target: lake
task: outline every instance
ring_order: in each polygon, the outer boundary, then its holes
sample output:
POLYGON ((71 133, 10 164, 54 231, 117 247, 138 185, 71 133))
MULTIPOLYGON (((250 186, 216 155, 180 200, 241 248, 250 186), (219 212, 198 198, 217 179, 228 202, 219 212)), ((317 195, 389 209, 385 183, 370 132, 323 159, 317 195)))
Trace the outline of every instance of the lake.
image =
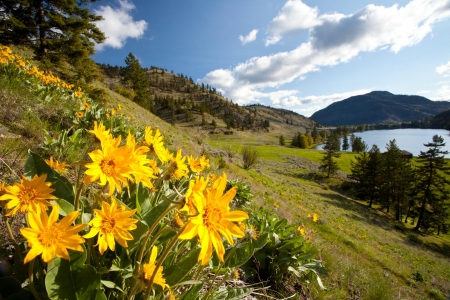
MULTIPOLYGON (((450 151, 450 136, 449 131, 442 129, 395 129, 391 130, 377 130, 361 132, 355 132, 354 135, 362 138, 363 141, 369 146, 369 151, 373 144, 375 144, 379 147, 381 152, 386 152, 386 145, 391 140, 395 139, 398 146, 401 150, 405 150, 412 153, 414 156, 418 156, 421 151, 425 151, 429 150, 423 144, 432 142, 432 137, 437 134, 441 136, 446 144, 446 146, 440 149, 450 151)), ((314 149, 323 149, 323 145, 319 145, 314 149)), ((446 155, 447 158, 450 158, 450 155, 446 155)), ((349 138, 349 144, 350 142, 350 136, 349 138)), ((341 146, 342 144, 342 138, 341 140, 341 146)), ((351 152, 351 146, 349 150, 351 152)))

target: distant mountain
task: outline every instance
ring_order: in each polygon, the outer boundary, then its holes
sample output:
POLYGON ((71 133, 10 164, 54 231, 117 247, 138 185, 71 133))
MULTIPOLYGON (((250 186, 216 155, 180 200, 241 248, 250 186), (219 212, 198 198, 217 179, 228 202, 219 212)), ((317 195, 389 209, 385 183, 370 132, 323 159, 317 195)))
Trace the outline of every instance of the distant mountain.
POLYGON ((442 129, 450 130, 450 110, 445 110, 447 111, 442 112, 435 116, 430 120, 430 126, 431 128, 442 129))
POLYGON ((374 91, 364 95, 354 96, 341 101, 336 102, 323 109, 316 112, 310 118, 315 121, 327 126, 337 126, 367 124, 394 123, 421 120, 427 117, 432 117, 442 112, 450 109, 450 102, 446 101, 432 101, 422 96, 406 95, 395 95, 386 91, 374 91))

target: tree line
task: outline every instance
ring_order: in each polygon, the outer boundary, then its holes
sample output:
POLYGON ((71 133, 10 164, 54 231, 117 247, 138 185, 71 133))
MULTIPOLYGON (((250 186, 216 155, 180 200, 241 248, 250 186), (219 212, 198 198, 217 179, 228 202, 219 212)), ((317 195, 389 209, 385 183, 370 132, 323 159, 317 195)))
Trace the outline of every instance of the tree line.
POLYGON ((450 175, 450 168, 444 158, 448 151, 441 150, 445 145, 444 140, 441 136, 435 135, 430 143, 424 144, 429 150, 425 152, 421 151, 419 156, 414 160, 399 149, 394 139, 387 144, 385 153, 381 153, 379 148, 374 144, 370 150, 366 149, 358 154, 351 163, 351 173, 348 177, 354 181, 358 199, 368 201, 369 208, 376 205, 387 213, 393 213, 397 221, 414 224, 416 230, 436 231, 446 233, 450 230, 449 210, 450 206, 449 180, 446 176, 450 175))

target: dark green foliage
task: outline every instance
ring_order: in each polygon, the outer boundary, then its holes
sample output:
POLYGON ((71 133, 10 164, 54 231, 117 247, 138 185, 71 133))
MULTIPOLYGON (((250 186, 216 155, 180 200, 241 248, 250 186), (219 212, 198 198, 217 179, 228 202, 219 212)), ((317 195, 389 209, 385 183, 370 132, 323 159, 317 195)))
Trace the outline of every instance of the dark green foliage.
POLYGON ((418 220, 415 229, 437 229, 439 234, 440 231, 448 231, 450 227, 449 220, 449 214, 448 209, 450 206, 450 194, 447 188, 450 182, 444 175, 450 175, 450 169, 443 157, 449 152, 440 150, 445 146, 444 140, 441 136, 435 135, 432 142, 424 145, 429 148, 427 152, 421 151, 417 160, 420 164, 417 168, 418 177, 416 187, 416 199, 418 207, 416 207, 418 214, 418 220))
POLYGON ((282 289, 285 281, 294 276, 299 276, 301 280, 310 280, 316 278, 322 289, 321 279, 317 276, 325 271, 320 261, 314 259, 318 251, 314 245, 305 241, 304 237, 296 230, 296 226, 288 223, 287 219, 281 218, 274 213, 260 208, 249 213, 251 224, 261 236, 268 234, 267 244, 261 249, 254 254, 254 258, 242 266, 242 268, 249 279, 258 282, 268 280, 275 289, 282 289))
POLYGON ((346 135, 344 135, 343 140, 342 149, 343 151, 347 151, 349 149, 350 145, 349 146, 348 136, 346 135))
POLYGON ((353 135, 352 136, 351 144, 352 152, 362 152, 367 151, 367 145, 363 142, 361 137, 357 137, 353 135))
POLYGON ((355 156, 355 161, 351 162, 351 173, 349 177, 357 182, 356 188, 357 194, 360 199, 369 200, 369 207, 372 207, 373 202, 379 198, 379 190, 382 180, 382 157, 379 148, 374 144, 369 152, 364 151, 357 156, 355 156))
POLYGON ((335 134, 331 134, 328 138, 325 143, 324 150, 325 150, 324 155, 321 162, 320 169, 322 172, 327 174, 327 178, 328 178, 333 174, 334 174, 338 171, 338 167, 337 162, 333 159, 340 157, 340 146, 339 137, 335 134))
POLYGON ((95 22, 101 20, 101 17, 91 14, 88 4, 95 1, 83 0, 79 1, 73 0, 65 0, 61 1, 53 0, 24 0, 20 1, 4 0, 1 5, 0 20, 0 43, 22 45, 33 49, 35 55, 45 67, 57 69, 65 80, 81 85, 85 82, 89 82, 98 76, 97 67, 90 57, 94 52, 94 44, 104 42, 104 34, 96 27, 95 22), (70 68, 64 63, 69 62, 70 68))
POLYGON ((386 151, 383 155, 382 174, 383 177, 380 188, 380 204, 389 212, 391 207, 394 208, 396 220, 401 221, 402 217, 407 211, 407 206, 410 200, 410 190, 414 181, 414 176, 412 167, 408 158, 402 154, 396 143, 395 138, 386 145, 386 151))
MULTIPOLYGON (((122 82, 133 89, 135 93, 134 101, 144 107, 148 109, 149 111, 154 112, 153 101, 149 92, 148 87, 148 82, 146 76, 146 72, 142 68, 140 64, 138 59, 130 52, 126 59, 125 58, 126 67, 121 70, 122 82)), ((172 110, 173 108, 173 102, 172 104, 172 110)))
POLYGON ((280 135, 279 139, 279 143, 281 146, 285 146, 285 139, 283 135, 280 135))

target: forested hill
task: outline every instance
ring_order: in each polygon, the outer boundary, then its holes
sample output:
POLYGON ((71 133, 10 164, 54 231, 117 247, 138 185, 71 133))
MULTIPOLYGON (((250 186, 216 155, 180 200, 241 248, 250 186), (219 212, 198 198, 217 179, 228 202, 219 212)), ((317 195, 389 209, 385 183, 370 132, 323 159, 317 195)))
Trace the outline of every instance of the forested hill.
POLYGON ((430 127, 432 128, 436 128, 440 129, 442 128, 448 130, 450 130, 450 110, 446 110, 446 111, 440 113, 434 117, 430 120, 430 127))
POLYGON ((195 83, 193 79, 187 75, 154 66, 147 68, 142 68, 131 53, 125 60, 127 66, 123 67, 99 64, 103 74, 103 81, 110 89, 135 102, 147 109, 170 124, 186 127, 197 126, 216 131, 224 131, 230 133, 234 130, 258 130, 282 133, 289 136, 299 132, 304 133, 313 129, 315 122, 297 113, 288 110, 259 105, 241 106, 226 98, 212 86, 195 83))
POLYGON ((450 110, 450 102, 446 101, 432 101, 422 96, 406 95, 395 95, 386 91, 374 91, 364 95, 354 96, 332 104, 325 108, 313 114, 310 118, 326 126, 356 125, 363 124, 396 123, 401 122, 405 122, 423 119, 427 117, 432 117, 446 110, 450 110))

